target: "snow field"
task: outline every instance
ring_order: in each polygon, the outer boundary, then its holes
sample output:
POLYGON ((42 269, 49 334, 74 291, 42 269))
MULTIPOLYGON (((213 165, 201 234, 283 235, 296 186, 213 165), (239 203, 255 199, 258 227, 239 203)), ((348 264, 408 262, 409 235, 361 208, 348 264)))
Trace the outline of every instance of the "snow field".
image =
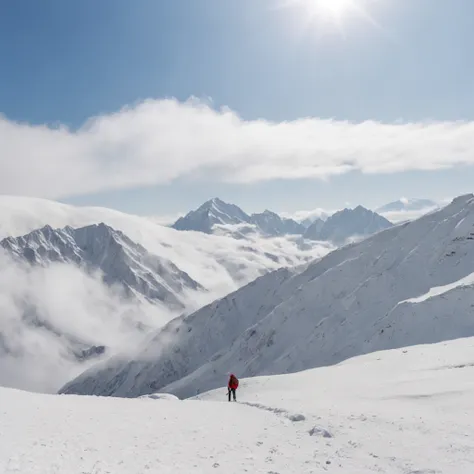
POLYGON ((314 472, 313 443, 290 423, 268 412, 233 403, 139 399, 131 400, 113 398, 41 395, 0 388, 0 398, 3 409, 1 417, 0 473, 81 473, 94 474, 105 473, 124 474, 152 472, 161 473, 261 473, 295 471, 305 473, 314 472))
MULTIPOLYGON (((335 366, 310 370, 293 374, 247 379, 242 381, 238 397, 258 410, 272 413, 295 426, 300 440, 309 437, 313 440, 313 472, 420 474, 461 474, 474 472, 474 337, 453 341, 380 352, 354 358, 335 366)), ((198 397, 202 400, 218 400, 220 391, 212 391, 198 397)), ((304 472, 295 468, 292 472, 304 472)))
POLYGON ((45 395, 0 388, 0 472, 43 473, 129 474, 136 473, 241 473, 270 474, 305 473, 473 474, 474 463, 474 337, 440 343, 381 352, 354 358, 337 365, 293 374, 242 379, 238 391, 238 403, 226 402, 226 389, 222 387, 192 399, 180 400, 168 395, 154 394, 137 399, 68 395, 45 395))

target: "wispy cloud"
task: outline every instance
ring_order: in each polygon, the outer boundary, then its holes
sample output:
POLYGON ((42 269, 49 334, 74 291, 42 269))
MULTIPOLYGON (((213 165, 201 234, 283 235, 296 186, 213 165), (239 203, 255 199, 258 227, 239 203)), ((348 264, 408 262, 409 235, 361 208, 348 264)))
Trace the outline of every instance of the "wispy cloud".
POLYGON ((293 212, 279 212, 282 217, 294 219, 295 221, 300 222, 304 221, 308 219, 313 221, 319 218, 325 220, 331 215, 338 211, 334 210, 330 210, 319 208, 309 210, 301 210, 293 212))
POLYGON ((184 212, 180 213, 171 215, 156 215, 148 216, 148 219, 157 224, 165 226, 170 226, 176 222, 179 218, 184 216, 186 214, 184 212))
POLYGON ((0 118, 0 185, 4 193, 31 195, 54 198, 106 190, 169 182, 176 178, 205 176, 218 180, 247 183, 274 179, 325 178, 357 169, 365 173, 392 173, 410 170, 429 170, 474 163, 474 122, 431 122, 386 124, 370 121, 359 123, 311 118, 280 122, 261 120, 246 121, 229 109, 214 110, 209 104, 192 99, 185 102, 166 100, 148 100, 134 106, 124 108, 116 113, 92 118, 76 131, 63 126, 36 126, 0 118))
POLYGON ((430 212, 432 212, 439 208, 436 207, 429 207, 421 209, 413 210, 392 211, 379 213, 384 217, 394 224, 400 223, 405 221, 414 220, 430 212))

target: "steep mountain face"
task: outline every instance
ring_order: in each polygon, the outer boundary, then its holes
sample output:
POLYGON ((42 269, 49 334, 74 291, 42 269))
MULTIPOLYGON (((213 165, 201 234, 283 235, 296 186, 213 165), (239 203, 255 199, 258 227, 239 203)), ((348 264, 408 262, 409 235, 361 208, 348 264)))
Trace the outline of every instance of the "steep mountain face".
POLYGON ((304 238, 312 240, 320 240, 321 231, 325 223, 326 222, 321 219, 317 218, 310 224, 303 234, 304 238))
POLYGON ((27 390, 55 391, 68 379, 82 370, 95 360, 127 349, 128 345, 138 344, 148 332, 161 326, 172 317, 186 310, 190 300, 205 293, 205 289, 170 261, 152 254, 120 232, 104 224, 99 224, 76 229, 69 227, 57 229, 47 226, 20 237, 10 237, 0 241, 0 269, 11 276, 2 280, 0 286, 0 385, 9 385, 27 390))
POLYGON ((376 212, 380 214, 384 213, 402 211, 417 211, 430 208, 433 209, 440 207, 437 202, 427 199, 409 198, 411 199, 402 198, 402 199, 389 203, 378 208, 376 212))
POLYGON ((383 217, 361 206, 358 206, 354 209, 345 209, 337 212, 331 216, 324 222, 316 221, 306 232, 304 236, 315 240, 330 241, 338 245, 345 244, 350 238, 363 238, 385 229, 392 227, 394 225, 383 217))
POLYGON ((125 295, 145 298, 151 302, 162 302, 172 310, 183 310, 186 306, 186 300, 189 292, 205 290, 202 286, 170 261, 152 254, 120 232, 102 223, 75 229, 71 227, 55 230, 49 225, 21 237, 10 237, 0 241, 0 246, 14 257, 26 260, 29 264, 46 266, 53 262, 72 263, 93 271, 100 269, 103 273, 103 281, 110 285, 118 285, 122 287, 125 295))
POLYGON ((242 377, 293 372, 319 366, 334 364, 353 356, 379 350, 474 336, 474 195, 458 197, 445 208, 414 221, 382 231, 362 241, 338 249, 310 265, 299 274, 283 270, 271 273, 188 316, 171 321, 151 339, 144 350, 136 354, 133 360, 113 359, 93 367, 65 386, 59 392, 133 397, 157 391, 172 393, 180 397, 192 396, 199 392, 222 386, 229 372, 234 372, 242 377))
POLYGON ((179 218, 172 226, 175 230, 187 230, 198 231, 206 233, 212 233, 212 230, 215 225, 229 225, 246 223, 250 223, 250 217, 236 205, 226 203, 217 198, 214 198, 206 202, 196 210, 190 212, 183 217, 179 218))
POLYGON ((257 226, 264 235, 275 236, 292 234, 294 235, 303 234, 305 230, 303 226, 292 219, 282 218, 277 214, 266 209, 263 213, 252 214, 250 218, 251 222, 257 226))
POLYGON ((325 211, 321 209, 316 209, 312 211, 302 211, 295 214, 302 217, 297 218, 295 215, 295 220, 305 227, 306 229, 310 227, 314 222, 319 220, 326 221, 333 213, 325 211))

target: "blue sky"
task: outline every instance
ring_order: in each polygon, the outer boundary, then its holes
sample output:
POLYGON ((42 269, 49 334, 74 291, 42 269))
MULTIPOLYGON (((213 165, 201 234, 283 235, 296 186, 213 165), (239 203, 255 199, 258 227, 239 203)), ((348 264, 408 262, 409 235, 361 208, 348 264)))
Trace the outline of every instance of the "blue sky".
MULTIPOLYGON (((309 4, 323 0, 302 0, 286 8, 278 8, 282 0, 133 0, 84 0, 69 3, 62 0, 21 0, 0 3, 0 108, 7 145, 0 158, 0 183, 6 193, 35 195, 77 204, 103 205, 141 214, 173 214, 196 206, 213 195, 236 203, 251 211, 267 208, 288 211, 318 207, 333 209, 351 203, 375 206, 405 195, 440 199, 470 191, 474 175, 470 162, 471 129, 452 132, 457 121, 474 121, 474 60, 471 52, 474 41, 474 1, 460 0, 353 0, 374 20, 370 22, 350 9, 342 16, 340 29, 309 4), (284 132, 286 161, 305 153, 311 144, 303 146, 297 120, 310 117, 320 120, 348 121, 356 125, 370 120, 375 124, 425 124, 431 131, 405 139, 405 134, 374 149, 370 142, 386 140, 387 133, 359 127, 356 143, 344 131, 325 147, 325 182, 315 177, 323 172, 304 172, 321 158, 318 148, 300 162, 294 176, 286 172, 288 164, 268 167, 270 179, 265 176, 267 164, 279 151, 267 143, 279 140, 278 128, 260 130, 258 119, 272 125, 288 122, 295 126, 284 132), (124 128, 105 125, 126 106, 133 109, 147 99, 157 103, 171 97, 180 105, 192 96, 205 100, 213 111, 228 106, 238 117, 239 125, 223 135, 217 118, 209 120, 204 135, 209 141, 195 148, 191 134, 201 123, 180 129, 180 135, 163 146, 160 139, 170 131, 161 127, 167 116, 164 106, 131 117, 139 125, 130 139, 126 120, 118 119, 124 128), (373 161, 388 148, 397 150, 386 169, 374 170, 373 161), (432 153, 438 153, 436 169, 428 172, 430 153, 420 153, 425 138, 432 153), (342 171, 340 154, 356 155, 357 166, 342 171), (434 121, 449 122, 439 147, 440 134, 428 125, 434 121), (93 117, 99 117, 98 133, 84 124, 93 117), (132 179, 125 179, 134 165, 144 170, 132 179), (403 156, 402 166, 392 164, 396 156, 403 156), (247 123, 253 124, 251 134, 242 131, 247 123), (56 128, 67 127, 65 138, 56 128), (319 13, 309 22, 310 11, 319 13), (58 186, 70 169, 72 174, 58 186), (372 153, 370 163, 362 161, 372 153)), ((180 111, 166 123, 181 125, 188 120, 180 111)), ((312 141, 319 141, 314 128, 312 141)))

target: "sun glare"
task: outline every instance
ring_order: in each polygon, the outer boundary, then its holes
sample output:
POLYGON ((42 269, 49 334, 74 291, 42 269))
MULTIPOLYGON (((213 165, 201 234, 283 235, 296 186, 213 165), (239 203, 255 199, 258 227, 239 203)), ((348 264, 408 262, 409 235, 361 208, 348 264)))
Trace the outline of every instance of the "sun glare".
MULTIPOLYGON (((379 0, 274 0, 280 4, 279 8, 296 7, 303 14, 304 31, 312 25, 317 25, 321 26, 325 23, 331 31, 334 27, 345 36, 343 24, 347 21, 357 19, 361 19, 379 29, 381 28, 368 12, 366 6, 379 0)), ((324 31, 329 31, 325 28, 318 28, 318 34, 324 31)))
POLYGON ((307 6, 310 11, 311 15, 322 17, 336 21, 340 21, 344 14, 348 13, 348 12, 355 7, 354 0, 304 0, 307 2, 307 6))

